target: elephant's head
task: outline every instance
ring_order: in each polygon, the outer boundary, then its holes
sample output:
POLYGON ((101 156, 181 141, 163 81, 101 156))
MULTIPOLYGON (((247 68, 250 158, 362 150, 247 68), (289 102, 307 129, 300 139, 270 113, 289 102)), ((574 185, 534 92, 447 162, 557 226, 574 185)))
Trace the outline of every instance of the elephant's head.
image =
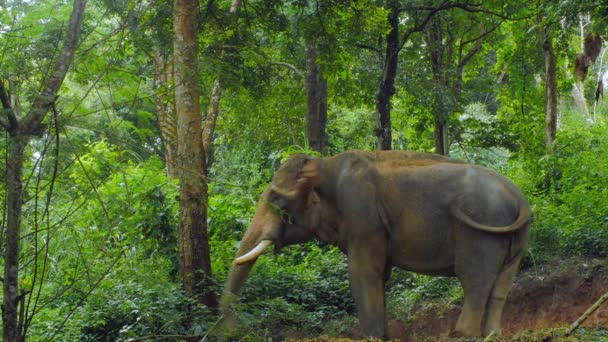
POLYGON ((231 307, 232 299, 238 295, 246 280, 248 274, 256 260, 268 248, 274 244, 276 251, 288 245, 306 242, 314 238, 319 238, 323 240, 330 240, 326 226, 332 221, 330 217, 335 212, 330 204, 321 197, 316 187, 319 181, 319 167, 320 159, 300 154, 290 157, 276 172, 271 183, 262 194, 252 221, 242 240, 227 281, 222 299, 222 309, 228 320, 233 319, 231 307))

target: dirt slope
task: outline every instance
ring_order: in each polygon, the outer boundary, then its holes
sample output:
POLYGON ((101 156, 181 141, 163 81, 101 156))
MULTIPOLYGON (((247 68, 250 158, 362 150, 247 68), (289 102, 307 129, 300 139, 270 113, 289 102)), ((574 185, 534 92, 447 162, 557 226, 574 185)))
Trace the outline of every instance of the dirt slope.
MULTIPOLYGON (((530 329, 535 330, 569 325, 573 322, 590 306, 608 290, 608 270, 604 262, 599 260, 569 260, 569 261, 536 268, 532 268, 520 274, 508 298, 502 320, 503 333, 507 336, 511 336, 519 332, 530 329)), ((398 321, 391 321, 389 325, 389 333, 391 338, 403 341, 437 340, 432 337, 445 336, 455 324, 460 311, 459 307, 455 306, 447 309, 428 307, 419 311, 413 321, 408 324, 398 321)), ((608 304, 604 304, 590 317, 585 321, 584 326, 597 327, 608 327, 608 304)))
MULTIPOLYGON (((523 331, 569 326, 590 306, 608 290, 608 265, 606 261, 598 260, 570 260, 539 267, 533 267, 520 274, 508 298, 502 321, 503 333, 507 336, 512 336, 523 331)), ((449 306, 429 305, 418 309, 412 321, 406 322, 392 319, 389 323, 389 336, 392 340, 409 341, 440 341, 449 340, 446 336, 454 325, 460 312, 460 306, 449 306)), ((589 327, 608 327, 608 303, 604 303, 583 325, 589 327)), ((366 338, 359 332, 354 329, 342 337, 358 340, 366 338)), ((550 341, 551 339, 542 338, 538 341, 550 341)), ((320 340, 334 340, 321 338, 320 340)))

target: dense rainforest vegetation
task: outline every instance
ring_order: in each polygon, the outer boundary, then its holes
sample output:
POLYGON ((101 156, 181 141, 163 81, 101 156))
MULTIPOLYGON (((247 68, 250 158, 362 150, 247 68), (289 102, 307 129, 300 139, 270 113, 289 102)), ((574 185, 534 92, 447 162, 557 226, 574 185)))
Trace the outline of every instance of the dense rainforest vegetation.
MULTIPOLYGON (((397 149, 441 153, 493 168, 514 181, 528 197, 534 211, 531 243, 522 267, 530 267, 566 256, 608 257, 608 105, 602 94, 608 78, 608 4, 595 0, 498 0, 482 1, 460 0, 210 0, 206 1, 124 0, 32 0, 0 2, 0 127, 1 184, 0 261, 3 271, 3 335, 5 341, 125 341, 159 337, 169 341, 189 336, 212 339, 219 337, 217 301, 240 239, 247 227, 259 196, 281 161, 295 152, 329 156, 349 149, 397 149)), ((344 256, 333 247, 313 242, 260 258, 241 297, 239 308, 243 339, 269 336, 284 325, 314 335, 335 333, 356 323, 344 256)), ((388 315, 406 317, 414 303, 438 297, 458 302, 463 296, 456 280, 395 272, 389 285, 388 315)))

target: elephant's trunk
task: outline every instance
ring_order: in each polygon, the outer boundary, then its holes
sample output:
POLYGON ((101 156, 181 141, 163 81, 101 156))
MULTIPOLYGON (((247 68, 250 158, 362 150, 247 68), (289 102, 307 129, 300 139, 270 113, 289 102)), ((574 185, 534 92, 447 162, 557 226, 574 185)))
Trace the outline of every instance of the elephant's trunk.
MULTIPOLYGON (((224 316, 224 320, 227 326, 233 330, 236 326, 236 318, 234 310, 232 306, 238 297, 257 258, 264 250, 272 244, 271 240, 274 236, 272 232, 281 221, 269 208, 266 201, 262 200, 257 208, 250 226, 247 230, 240 244, 238 252, 227 279, 220 303, 220 310, 224 316)), ((263 195, 264 200, 268 195, 268 190, 263 195)))
MULTIPOLYGON (((234 263, 227 278, 222 296, 220 302, 220 311, 223 316, 223 325, 230 331, 236 330, 237 324, 236 316, 233 305, 236 302, 239 295, 256 260, 240 264, 234 263)), ((255 240, 251 238, 248 242, 244 237, 238 252, 237 255, 242 255, 248 252, 255 245, 255 240)))
POLYGON ((267 188, 263 194, 250 225, 241 241, 237 256, 233 264, 227 279, 220 303, 220 309, 223 316, 224 326, 230 330, 234 331, 237 326, 237 320, 233 305, 236 301, 242 289, 253 266, 259 255, 277 239, 278 235, 278 229, 281 223, 280 217, 273 208, 269 205, 268 200, 270 188, 267 188))
POLYGON ((237 257, 233 263, 225 285, 222 300, 225 298, 238 296, 246 280, 248 275, 256 260, 254 258, 246 262, 235 262, 250 253, 254 248, 260 234, 255 230, 250 227, 241 241, 239 249, 237 253, 237 257))

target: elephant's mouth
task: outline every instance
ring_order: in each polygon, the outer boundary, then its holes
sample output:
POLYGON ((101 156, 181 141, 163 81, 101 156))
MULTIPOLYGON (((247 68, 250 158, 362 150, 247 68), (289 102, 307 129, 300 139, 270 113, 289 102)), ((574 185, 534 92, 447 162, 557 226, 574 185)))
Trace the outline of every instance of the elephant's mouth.
POLYGON ((256 247, 255 247, 248 252, 241 256, 237 258, 232 263, 236 265, 241 265, 248 262, 252 261, 258 258, 267 248, 273 244, 273 240, 261 240, 256 247))

